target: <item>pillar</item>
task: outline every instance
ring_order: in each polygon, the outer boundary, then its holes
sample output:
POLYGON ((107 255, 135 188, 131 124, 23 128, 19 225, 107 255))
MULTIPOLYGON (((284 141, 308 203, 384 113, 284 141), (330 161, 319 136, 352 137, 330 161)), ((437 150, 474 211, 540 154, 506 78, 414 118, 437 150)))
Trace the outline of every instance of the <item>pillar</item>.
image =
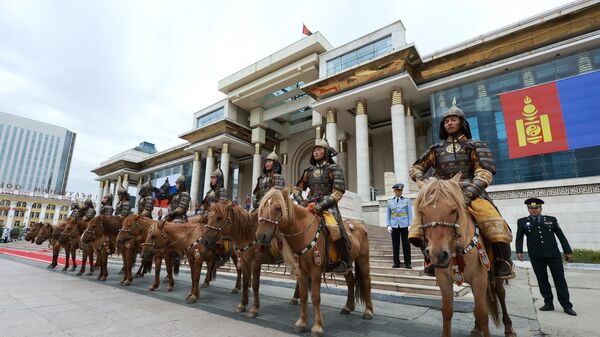
MULTIPOLYGON (((230 160, 229 145, 228 143, 223 143, 221 153, 221 163, 220 167, 223 172, 224 183, 224 187, 229 191, 228 187, 229 173, 230 160)), ((232 193, 229 195, 233 195, 232 193)))
POLYGON ((394 168, 396 183, 402 183, 408 186, 409 178, 408 169, 409 167, 407 151, 407 137, 405 113, 402 90, 397 88, 392 91, 391 121, 392 125, 393 153, 394 163, 394 168))
POLYGON ((129 174, 124 174, 123 179, 122 185, 124 189, 128 191, 129 183, 129 174))
POLYGON ((204 187, 203 195, 207 195, 206 194, 210 189, 210 185, 211 175, 212 173, 215 169, 215 164, 214 149, 210 146, 207 151, 206 166, 205 174, 204 187))
POLYGON ((329 143, 330 147, 337 151, 338 147, 337 134, 337 111, 334 109, 328 109, 326 116, 326 137, 329 143))
POLYGON ((113 206, 116 210, 116 206, 119 200, 117 192, 120 186, 121 186, 122 180, 121 181, 122 177, 120 176, 118 176, 117 181, 115 185, 114 191, 113 195, 114 195, 113 206))
POLYGON ((192 165, 192 173, 190 190, 191 198, 190 207, 192 210, 196 207, 194 206, 199 203, 199 187, 201 167, 201 152, 194 152, 194 157, 192 165))
POLYGON ((103 189, 102 196, 103 196, 109 193, 110 189, 110 181, 108 180, 104 180, 103 185, 103 189))
POLYGON ((253 171, 251 189, 251 193, 255 188, 259 177, 260 177, 262 170, 262 144, 258 143, 255 143, 255 151, 253 157, 253 171))
POLYGON ((356 125, 355 127, 356 131, 356 159, 357 193, 363 201, 370 201, 370 171, 369 148, 369 140, 368 119, 365 100, 359 99, 356 104, 356 115, 355 119, 356 125))
POLYGON ((344 139, 344 141, 339 141, 338 144, 338 154, 336 158, 336 162, 341 168, 344 174, 345 181, 347 181, 348 177, 347 170, 347 143, 344 139))
MULTIPOLYGON (((408 105, 406 111, 406 120, 405 118, 406 126, 406 130, 407 152, 407 156, 408 164, 411 165, 416 161, 417 154, 416 151, 416 140, 414 122, 415 120, 412 109, 410 105, 408 105)), ((405 185, 409 185, 405 183, 405 185)))
MULTIPOLYGON (((96 213, 99 213, 100 207, 100 205, 102 200, 104 189, 104 181, 100 181, 99 186, 99 190, 96 202, 96 206, 95 209, 96 213)), ((60 213, 59 211, 58 213, 60 213)))

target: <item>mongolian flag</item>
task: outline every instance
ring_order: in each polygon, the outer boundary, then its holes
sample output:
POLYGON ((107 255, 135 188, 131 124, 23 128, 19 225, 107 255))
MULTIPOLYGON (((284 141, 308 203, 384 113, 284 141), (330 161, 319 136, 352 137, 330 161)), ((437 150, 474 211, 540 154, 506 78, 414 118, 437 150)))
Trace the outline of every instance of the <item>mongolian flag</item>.
POLYGON ((510 159, 541 154, 595 146, 600 145, 600 139, 598 132, 600 125, 600 72, 594 72, 499 95, 502 106, 506 129, 510 159))
POLYGON ((303 23, 302 28, 302 34, 308 36, 312 35, 312 33, 303 23))

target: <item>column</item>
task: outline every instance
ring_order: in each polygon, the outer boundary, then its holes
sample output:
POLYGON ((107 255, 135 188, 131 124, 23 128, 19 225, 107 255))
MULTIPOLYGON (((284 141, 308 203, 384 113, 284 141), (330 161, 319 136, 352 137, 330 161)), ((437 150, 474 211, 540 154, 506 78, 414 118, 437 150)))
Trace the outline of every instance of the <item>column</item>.
MULTIPOLYGON (((221 163, 220 167, 223 172, 224 183, 224 187, 230 192, 228 188, 229 172, 230 161, 229 144, 227 143, 223 143, 221 153, 221 163)), ((230 193, 230 197, 234 194, 230 193)))
POLYGON ((102 181, 100 181, 99 186, 99 190, 96 202, 95 210, 98 215, 100 209, 100 205, 102 200, 104 189, 104 182, 102 181))
POLYGON ((122 178, 121 176, 118 176, 117 181, 115 185, 114 191, 113 196, 114 194, 113 207, 115 210, 119 199, 118 196, 117 192, 120 186, 121 186, 122 178))
MULTIPOLYGON (((416 160, 417 155, 416 150, 416 142, 414 122, 415 119, 413 113, 412 109, 409 104, 407 107, 407 112, 405 121, 406 123, 406 132, 407 150, 407 154, 408 162, 409 166, 413 164, 416 160)), ((409 185, 406 182, 405 185, 409 185)))
POLYGON ((199 187, 201 167, 201 152, 194 152, 194 157, 192 165, 192 172, 190 192, 191 198, 190 207, 192 211, 195 207, 195 205, 199 203, 199 187))
POLYGON ((129 174, 124 174, 123 179, 122 185, 124 189, 128 191, 129 183, 129 174))
POLYGON ((41 206, 39 218, 40 222, 46 223, 46 216, 47 204, 41 204, 41 206))
POLYGON ((54 216, 52 222, 53 226, 54 225, 58 224, 60 218, 60 214, 61 206, 59 205, 55 205, 54 216))
POLYGON ((356 131, 356 157, 357 193, 363 201, 370 201, 370 171, 369 148, 369 140, 368 119, 365 100, 359 99, 356 104, 356 115, 355 119, 356 125, 355 127, 356 131))
POLYGON ((336 158, 336 162, 341 168, 344 174, 345 181, 347 181, 348 177, 347 168, 347 142, 344 140, 338 142, 338 154, 336 158))
POLYGON ((204 188, 203 195, 207 195, 206 194, 210 189, 211 174, 212 174, 215 169, 215 163, 214 150, 211 146, 207 149, 206 168, 205 173, 204 188))
POLYGON ((255 143, 255 152, 253 156, 253 173, 252 178, 251 191, 253 191, 256 186, 259 177, 260 177, 262 169, 262 158, 261 154, 262 150, 262 144, 258 143, 255 143))
POLYGON ((391 121, 392 125, 393 150, 394 168, 396 182, 402 183, 408 186, 409 179, 408 170, 409 166, 407 152, 407 138, 405 114, 402 93, 401 89, 395 88, 392 92, 391 121))
POLYGON ((103 189, 102 196, 103 196, 109 193, 110 189, 110 181, 108 180, 104 180, 103 185, 103 189))
POLYGON ((143 176, 140 176, 136 187, 137 191, 132 209, 132 212, 137 214, 138 212, 138 204, 141 199, 140 192, 140 188, 142 187, 143 183, 143 176))
POLYGON ((337 132, 337 111, 331 107, 327 112, 326 117, 326 138, 329 143, 330 147, 337 151, 338 147, 337 132))
POLYGON ((5 227, 10 228, 14 227, 12 225, 14 218, 15 214, 15 210, 17 202, 18 201, 11 201, 10 204, 10 208, 8 212, 7 221, 5 227))

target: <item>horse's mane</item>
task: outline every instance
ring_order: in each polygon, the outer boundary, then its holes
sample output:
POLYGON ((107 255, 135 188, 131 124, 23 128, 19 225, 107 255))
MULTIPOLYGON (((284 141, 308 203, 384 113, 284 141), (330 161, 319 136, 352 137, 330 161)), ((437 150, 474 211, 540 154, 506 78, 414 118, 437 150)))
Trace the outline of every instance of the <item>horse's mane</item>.
POLYGON ((230 202, 225 203, 223 202, 213 203, 211 206, 215 211, 228 216, 228 212, 231 211, 232 213, 231 226, 232 224, 232 232, 238 233, 240 235, 245 238, 249 238, 255 236, 256 230, 258 224, 257 219, 258 217, 256 213, 251 213, 234 204, 230 202))
MULTIPOLYGON (((100 222, 107 232, 116 232, 121 227, 123 220, 124 219, 117 216, 109 215, 99 215, 99 216, 92 218, 89 223, 95 222, 100 222)), ((109 233, 104 233, 107 234, 109 233)))
POLYGON ((413 220, 413 225, 418 226, 422 224, 421 214, 420 210, 436 204, 440 199, 450 203, 458 212, 458 224, 466 224, 468 220, 464 199, 460 185, 455 180, 441 180, 434 178, 429 178, 427 183, 421 188, 414 202, 415 210, 413 220))

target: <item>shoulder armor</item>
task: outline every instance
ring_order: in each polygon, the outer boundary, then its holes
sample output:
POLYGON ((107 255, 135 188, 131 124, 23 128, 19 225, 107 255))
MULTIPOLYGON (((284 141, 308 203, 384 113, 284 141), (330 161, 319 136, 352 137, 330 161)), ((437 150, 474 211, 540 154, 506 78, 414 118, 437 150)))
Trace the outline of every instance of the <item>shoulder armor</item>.
POLYGON ((417 159, 413 164, 414 165, 419 163, 425 160, 429 155, 432 150, 438 147, 442 147, 443 146, 443 142, 439 142, 432 145, 423 152, 417 159))
POLYGON ((274 174, 273 179, 273 187, 277 189, 284 189, 285 187, 285 181, 284 177, 280 174, 274 174))
POLYGON ((343 171, 341 167, 339 165, 335 164, 330 164, 329 167, 330 173, 331 171, 333 181, 332 182, 333 188, 344 193, 346 188, 345 185, 345 181, 343 171))
POLYGON ((471 141, 470 143, 473 147, 476 155, 479 161, 480 166, 484 169, 489 171, 493 174, 497 173, 496 172, 496 166, 493 157, 493 155, 486 143, 481 141, 471 141))

